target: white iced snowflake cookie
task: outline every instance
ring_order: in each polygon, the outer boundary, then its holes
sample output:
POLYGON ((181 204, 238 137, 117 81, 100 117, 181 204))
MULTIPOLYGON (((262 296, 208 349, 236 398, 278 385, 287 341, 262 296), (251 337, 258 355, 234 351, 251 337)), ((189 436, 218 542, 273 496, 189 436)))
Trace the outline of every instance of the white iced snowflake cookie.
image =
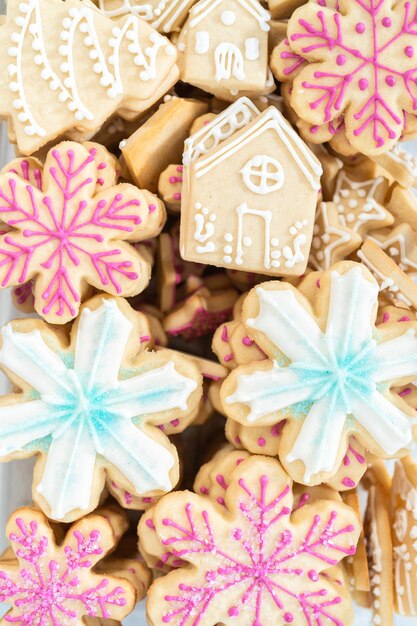
POLYGON ((341 262, 320 275, 320 288, 316 290, 314 301, 310 301, 295 288, 284 282, 265 283, 254 288, 245 300, 242 317, 250 336, 268 356, 269 360, 239 367, 231 373, 224 383, 221 392, 223 409, 227 416, 243 424, 257 426, 274 424, 281 419, 286 419, 279 445, 279 458, 294 480, 307 484, 316 484, 331 477, 340 465, 347 450, 348 438, 352 435, 371 453, 384 458, 404 455, 412 442, 413 412, 400 397, 390 391, 392 386, 415 380, 417 373, 417 323, 388 324, 376 329, 375 324, 378 301, 378 285, 365 267, 352 262, 341 262))
POLYGON ((151 496, 170 491, 178 480, 178 459, 176 449, 157 426, 185 416, 196 407, 201 395, 200 375, 191 361, 172 351, 162 350, 157 353, 141 351, 140 334, 142 315, 134 311, 124 299, 96 296, 84 304, 67 340, 64 334, 49 327, 42 321, 29 319, 13 321, 1 329, 0 366, 20 392, 0 397, 0 456, 3 460, 39 455, 34 474, 33 499, 51 519, 66 521, 77 519, 97 506, 106 476, 136 496, 151 496))

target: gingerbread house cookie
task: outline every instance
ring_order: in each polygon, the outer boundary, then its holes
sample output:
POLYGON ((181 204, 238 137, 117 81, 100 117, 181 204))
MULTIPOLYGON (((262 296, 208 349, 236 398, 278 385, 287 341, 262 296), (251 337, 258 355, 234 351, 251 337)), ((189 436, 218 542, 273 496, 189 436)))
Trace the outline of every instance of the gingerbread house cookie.
POLYGON ((215 94, 219 91, 226 90, 236 97, 240 91, 249 91, 259 94, 264 90, 268 75, 268 35, 270 14, 255 0, 200 0, 191 10, 184 37, 183 80, 215 94))
POLYGON ((280 276, 302 274, 306 267, 314 223, 314 216, 322 169, 319 162, 276 108, 272 107, 257 115, 251 102, 242 98, 204 128, 198 136, 191 136, 185 145, 181 221, 181 253, 184 259, 234 269, 280 276))

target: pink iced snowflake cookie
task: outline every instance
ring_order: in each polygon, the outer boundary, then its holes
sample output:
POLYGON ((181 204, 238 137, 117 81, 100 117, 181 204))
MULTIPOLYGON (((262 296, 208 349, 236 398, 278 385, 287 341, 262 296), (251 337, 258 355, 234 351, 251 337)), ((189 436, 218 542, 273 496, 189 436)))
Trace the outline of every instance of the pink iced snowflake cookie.
MULTIPOLYGON (((132 309, 125 299, 99 295, 84 303, 69 336, 37 319, 15 320, 3 327, 0 334, 0 366, 14 384, 15 392, 0 397, 0 457, 4 460, 38 455, 34 472, 33 497, 37 504, 51 519, 70 522, 91 511, 97 506, 106 481, 118 485, 121 491, 135 496, 136 509, 146 507, 146 499, 161 495, 174 487, 179 476, 177 451, 160 427, 175 420, 186 426, 188 415, 194 412, 201 398, 201 376, 191 359, 170 350, 161 350, 156 353, 143 349, 140 340, 144 317, 132 309)), ((120 505, 125 506, 125 500, 119 496, 120 505)))
MULTIPOLYGON (((309 2, 295 11, 288 23, 288 38, 289 50, 282 60, 285 74, 295 73, 291 101, 291 105, 302 119, 312 124, 319 125, 331 122, 343 114, 348 141, 357 151, 371 155, 380 154, 392 148, 403 133, 406 113, 415 115, 417 109, 416 68, 417 40, 417 18, 415 8, 410 2, 394 2, 390 0, 342 0, 338 8, 324 6, 320 3, 309 2), (302 66, 303 61, 307 61, 308 65, 302 66)), ((280 61, 275 57, 278 75, 280 61)))
POLYGON ((133 296, 141 292, 147 285, 150 275, 150 265, 136 249, 128 243, 141 241, 158 234, 164 223, 165 215, 163 204, 153 195, 129 184, 115 185, 116 175, 113 162, 97 158, 98 150, 94 144, 83 145, 72 142, 62 142, 48 152, 43 168, 37 167, 38 179, 31 181, 27 176, 36 174, 29 171, 26 177, 22 175, 23 163, 18 171, 14 160, 11 170, 0 174, 0 219, 11 229, 0 237, 0 287, 19 286, 30 280, 34 280, 33 291, 36 311, 49 322, 62 324, 74 318, 89 285, 113 295, 133 296))
POLYGON ((152 520, 159 542, 186 564, 153 583, 149 591, 147 608, 148 620, 151 625, 170 624, 174 626, 211 626, 218 624, 243 626, 250 625, 290 624, 294 626, 309 626, 313 616, 317 624, 348 626, 353 623, 352 604, 346 589, 325 576, 326 571, 347 556, 354 553, 360 530, 357 516, 349 507, 337 501, 319 500, 312 506, 306 504, 293 513, 292 482, 276 460, 255 456, 238 464, 225 491, 225 506, 220 507, 209 498, 189 492, 180 492, 166 496, 156 505, 152 520))
POLYGON ((365 267, 354 262, 339 262, 328 271, 314 274, 315 285, 319 279, 320 289, 302 291, 287 283, 275 281, 259 285, 250 292, 243 306, 242 320, 250 336, 268 356, 268 360, 241 366, 232 371, 223 384, 221 394, 224 413, 231 419, 249 427, 273 425, 281 419, 286 419, 279 441, 278 456, 294 480, 307 484, 317 484, 332 477, 341 466, 348 450, 348 440, 352 435, 364 449, 379 457, 386 458, 404 455, 411 444, 414 413, 402 398, 393 392, 392 388, 415 380, 417 372, 417 326, 415 322, 384 324, 376 329, 375 322, 378 304, 378 284, 365 267))
POLYGON ((93 571, 97 563, 116 545, 112 524, 100 515, 92 515, 84 518, 72 526, 67 532, 62 543, 58 544, 46 517, 40 511, 30 508, 22 508, 13 513, 7 525, 6 532, 15 556, 0 561, 0 601, 11 607, 3 619, 5 623, 16 623, 28 626, 66 626, 70 623, 74 626, 83 626, 85 617, 109 618, 120 620, 127 616, 134 607, 136 595, 135 586, 125 578, 93 571))

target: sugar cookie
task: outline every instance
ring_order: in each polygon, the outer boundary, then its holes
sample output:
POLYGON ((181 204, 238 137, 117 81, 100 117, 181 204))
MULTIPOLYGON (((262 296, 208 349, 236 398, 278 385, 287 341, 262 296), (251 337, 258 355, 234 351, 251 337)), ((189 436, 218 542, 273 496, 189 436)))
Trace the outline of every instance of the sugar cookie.
POLYGON ((12 229, 0 237, 0 275, 1 287, 20 285, 33 279, 34 306, 37 312, 49 322, 64 324, 76 316, 88 285, 116 295, 135 296, 146 287, 150 277, 150 264, 128 243, 140 241, 157 234, 165 222, 165 208, 156 196, 125 183, 114 185, 116 173, 111 159, 106 163, 97 158, 97 148, 70 142, 62 142, 49 151, 43 168, 34 169, 34 177, 38 171, 36 183, 32 184, 14 171, 4 171, 0 176, 0 216, 12 229))
POLYGON ((327 272, 322 272, 314 303, 309 302, 299 291, 287 283, 275 281, 255 287, 244 301, 242 320, 250 335, 268 356, 269 360, 239 367, 232 371, 222 386, 222 402, 224 413, 230 418, 248 426, 271 425, 282 419, 287 419, 280 439, 279 458, 294 479, 301 483, 316 484, 330 478, 340 465, 347 449, 347 439, 351 434, 370 452, 384 458, 404 455, 412 440, 412 413, 404 401, 389 390, 392 386, 412 381, 417 368, 415 352, 417 324, 413 322, 381 325, 375 335, 378 285, 365 266, 350 262, 339 262, 327 272))
POLYGON ((52 519, 70 521, 95 508, 103 489, 106 476, 137 496, 152 496, 171 489, 178 479, 178 465, 176 449, 156 425, 163 424, 192 412, 199 402, 201 394, 200 375, 191 361, 171 351, 162 350, 157 353, 145 352, 139 340, 143 318, 124 301, 99 295, 84 304, 68 339, 39 320, 28 319, 11 322, 1 330, 0 364, 20 392, 2 396, 0 406, 0 454, 3 459, 28 457, 37 454, 38 459, 34 472, 33 499, 52 519))
POLYGON ((191 625, 197 613, 202 626, 256 623, 261 624, 281 623, 307 626, 311 613, 350 625, 353 619, 351 601, 345 589, 320 574, 349 554, 353 554, 360 530, 356 513, 338 501, 318 500, 312 505, 306 504, 291 514, 293 506, 292 483, 277 461, 257 456, 241 462, 233 473, 225 494, 225 507, 221 507, 206 497, 188 492, 181 492, 164 497, 155 507, 152 520, 159 542, 188 564, 153 582, 148 595, 147 615, 150 625, 165 623, 191 625), (326 594, 325 604, 318 598, 326 594))

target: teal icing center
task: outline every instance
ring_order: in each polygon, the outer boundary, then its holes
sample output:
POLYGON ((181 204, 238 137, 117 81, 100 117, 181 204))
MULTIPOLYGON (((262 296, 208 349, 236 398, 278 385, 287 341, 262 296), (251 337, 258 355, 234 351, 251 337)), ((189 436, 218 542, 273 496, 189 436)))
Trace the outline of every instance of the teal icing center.
POLYGON ((289 367, 297 373, 298 381, 303 383, 311 389, 309 401, 313 403, 319 401, 324 398, 328 398, 333 408, 342 410, 346 415, 351 413, 351 403, 354 398, 368 399, 377 389, 377 384, 374 379, 374 374, 378 369, 378 359, 376 353, 376 344, 374 340, 369 340, 363 344, 359 350, 348 350, 344 349, 338 350, 338 346, 326 341, 327 351, 320 354, 321 358, 313 364, 307 363, 292 362, 289 367))

